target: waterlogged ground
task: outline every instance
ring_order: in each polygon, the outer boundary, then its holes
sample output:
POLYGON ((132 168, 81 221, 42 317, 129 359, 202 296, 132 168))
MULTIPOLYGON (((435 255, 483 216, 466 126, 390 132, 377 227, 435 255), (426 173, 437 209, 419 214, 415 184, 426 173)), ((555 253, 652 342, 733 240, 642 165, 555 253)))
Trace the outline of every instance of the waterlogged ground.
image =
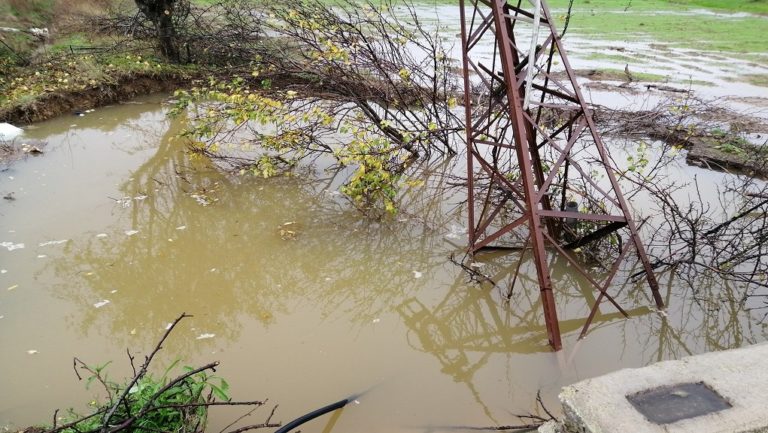
MULTIPOLYGON (((370 392, 341 414, 333 431, 442 431, 437 426, 510 424, 517 421, 511 414, 535 411, 534 396, 539 389, 551 407, 561 385, 617 369, 765 340, 759 313, 749 314, 726 302, 721 287, 698 305, 672 282, 662 281, 669 317, 650 312, 647 292, 642 284, 625 286, 618 300, 636 317, 627 321, 606 306, 587 340, 575 340, 588 310, 583 298, 593 296, 562 260, 554 262, 566 349, 552 354, 547 345, 532 268, 528 265, 527 291, 514 292, 511 303, 504 302, 504 290, 475 284, 447 259, 464 245, 461 193, 435 196, 433 187, 449 186, 444 174, 450 167, 434 164, 429 184, 406 193, 404 211, 395 220, 380 224, 363 219, 333 192, 334 181, 319 170, 281 179, 231 179, 190 161, 171 140, 179 126, 166 120, 160 98, 147 98, 136 103, 101 109, 82 118, 67 117, 36 125, 27 136, 49 140, 45 156, 24 159, 2 172, 2 193, 15 192, 16 201, 2 201, 0 299, 1 377, 0 420, 11 427, 49 421, 55 408, 82 407, 96 393, 77 381, 71 368, 73 355, 93 364, 112 360, 112 378, 129 373, 125 350, 144 356, 170 321, 183 311, 196 316, 182 324, 166 347, 158 367, 180 356, 188 365, 221 360, 220 374, 233 384, 233 397, 244 399, 268 398, 279 405, 278 419, 285 421, 313 408, 370 388, 370 392)), ((477 258, 483 270, 505 286, 514 257, 489 254, 477 258)), ((219 411, 212 418, 213 427, 222 427, 237 414, 219 411)), ((303 430, 322 431, 325 420, 303 430)))
MULTIPOLYGON (((667 313, 653 312, 647 288, 641 283, 616 287, 618 302, 634 316, 627 321, 605 304, 586 340, 576 341, 594 295, 563 260, 552 260, 565 349, 553 354, 547 345, 532 263, 523 267, 524 284, 505 301, 515 255, 485 254, 477 257, 476 267, 497 280, 499 287, 474 283, 448 259, 453 253, 460 260, 465 239, 463 192, 448 175, 455 169, 451 162, 435 162, 422 169, 430 175, 425 185, 410 187, 404 194, 401 214, 383 223, 364 219, 335 192, 344 174, 325 173, 322 162, 293 176, 270 179, 228 177, 187 156, 173 138, 181 126, 166 118, 162 97, 153 97, 75 117, 63 117, 28 128, 26 138, 47 140, 44 156, 26 158, 0 172, 0 194, 16 198, 0 202, 0 424, 10 429, 50 421, 55 409, 73 406, 83 411, 96 392, 77 380, 72 369, 73 355, 93 365, 113 361, 110 370, 113 380, 130 373, 126 347, 141 360, 171 321, 184 311, 195 316, 181 323, 158 359, 156 372, 179 356, 190 366, 221 360, 220 375, 230 380, 234 399, 268 399, 279 406, 275 420, 285 421, 351 394, 369 390, 337 417, 318 420, 302 428, 306 432, 425 432, 456 431, 453 427, 516 424, 514 415, 537 411, 534 399, 539 390, 550 409, 557 411, 556 396, 561 386, 607 372, 701 352, 737 347, 767 340, 762 311, 746 311, 738 302, 740 287, 698 287, 697 294, 665 275, 661 281, 667 313)), ((700 54, 676 48, 654 48, 640 41, 596 52, 638 59, 628 67, 634 72, 644 65, 659 74, 660 65, 671 64, 670 85, 689 84, 706 95, 766 99, 765 87, 713 77, 716 70, 734 68, 760 73, 766 62, 733 66, 733 55, 700 54)), ((573 51, 576 67, 624 68, 625 59, 591 58, 591 47, 614 47, 615 43, 582 40, 573 51)), ((669 175, 697 179, 707 198, 728 176, 685 166, 682 160, 669 168, 669 175)), ((243 411, 219 411, 212 414, 211 431, 219 431, 243 411)), ((604 92, 607 101, 642 104, 641 99, 604 92)), ((458 12, 438 6, 442 25, 458 12)), ((246 423, 260 423, 268 409, 247 417, 246 423)), ((743 106, 759 114, 765 108, 755 104, 743 106)), ((649 205, 637 199, 632 204, 641 211, 649 205)))
MULTIPOLYGON (((585 95, 592 102, 613 107, 651 107, 661 100, 685 98, 686 94, 679 92, 689 90, 699 97, 727 102, 731 107, 768 118, 768 49, 760 35, 768 33, 768 16, 740 13, 718 13, 700 9, 673 11, 648 10, 641 2, 628 8, 606 8, 603 4, 591 9, 584 6, 575 8, 564 42, 570 61, 586 88, 585 95), (625 75, 625 67, 631 73, 631 80, 625 75)), ((458 35, 460 31, 459 9, 451 5, 418 6, 419 14, 425 17, 424 22, 447 35, 458 35)), ((558 28, 563 29, 566 10, 557 1, 551 12, 558 28)), ((485 57, 476 57, 489 63, 494 51, 492 46, 485 46, 485 57)), ((461 48, 458 39, 451 52, 452 58, 461 59, 461 48)), ((531 36, 517 35, 520 40, 527 41, 531 36)), ((475 47, 474 56, 482 51, 475 47)))

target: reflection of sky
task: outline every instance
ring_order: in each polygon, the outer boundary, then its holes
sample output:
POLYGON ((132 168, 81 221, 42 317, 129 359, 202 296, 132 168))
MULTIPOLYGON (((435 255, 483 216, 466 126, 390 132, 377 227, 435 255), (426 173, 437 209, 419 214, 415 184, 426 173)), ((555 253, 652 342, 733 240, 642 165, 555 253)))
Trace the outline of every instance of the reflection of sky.
MULTIPOLYGON (((365 221, 332 191, 317 194, 333 175, 308 169, 294 178, 260 179, 227 177, 189 159, 172 139, 179 126, 166 120, 151 98, 146 106, 130 105, 100 110, 84 118, 64 118, 41 124, 29 134, 50 140, 47 155, 18 163, 2 175, 1 192, 16 191, 17 200, 1 207, 3 224, 0 241, 24 242, 27 248, 0 252, 0 310, 0 340, 7 349, 0 356, 0 388, 13 391, 0 396, 0 423, 28 424, 47 420, 53 409, 89 400, 92 393, 75 381, 69 366, 73 355, 93 364, 114 360, 114 378, 128 372, 125 347, 141 358, 170 321, 183 311, 196 316, 184 322, 167 344, 161 362, 180 356, 188 363, 222 360, 221 374, 230 381, 237 399, 269 398, 280 405, 279 416, 283 421, 356 391, 379 384, 341 417, 335 431, 403 431, 426 425, 484 425, 513 422, 509 414, 533 410, 533 397, 540 388, 550 408, 561 385, 625 367, 764 340, 762 326, 735 305, 713 302, 721 287, 702 287, 697 300, 674 281, 661 280, 669 307, 666 319, 647 310, 651 302, 643 283, 615 287, 618 302, 636 317, 626 322, 606 303, 585 340, 575 341, 590 307, 582 298, 594 295, 563 259, 552 258, 558 307, 565 336, 565 351, 555 354, 549 352, 531 263, 524 264, 521 279, 507 302, 505 295, 517 257, 513 254, 478 254, 477 267, 500 286, 474 283, 447 259, 465 244, 463 196, 451 164, 432 164, 427 186, 408 188, 402 212, 389 222, 365 221), (296 232, 294 240, 280 234, 287 228, 296 232), (38 246, 47 241, 68 239, 66 243, 38 246), (449 186, 444 197, 434 191, 449 186)), ((725 287, 723 292, 737 298, 739 287, 725 287)), ((224 426, 224 415, 213 420, 214 426, 224 426)))

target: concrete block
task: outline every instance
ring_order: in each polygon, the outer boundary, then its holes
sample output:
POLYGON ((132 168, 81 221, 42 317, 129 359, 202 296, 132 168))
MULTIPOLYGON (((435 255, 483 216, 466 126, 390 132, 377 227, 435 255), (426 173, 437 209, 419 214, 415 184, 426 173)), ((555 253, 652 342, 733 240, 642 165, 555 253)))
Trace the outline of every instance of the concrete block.
POLYGON ((694 356, 672 361, 665 361, 642 368, 622 370, 565 387, 559 396, 564 410, 566 426, 569 432, 578 433, 749 433, 768 432, 768 343, 743 348, 694 356), (627 396, 656 388, 685 383, 699 383, 703 383, 729 403, 732 407, 703 415, 665 424, 657 424, 650 421, 631 404, 627 396))
POLYGON ((537 429, 537 433, 565 433, 561 424, 555 421, 548 421, 543 424, 537 429))

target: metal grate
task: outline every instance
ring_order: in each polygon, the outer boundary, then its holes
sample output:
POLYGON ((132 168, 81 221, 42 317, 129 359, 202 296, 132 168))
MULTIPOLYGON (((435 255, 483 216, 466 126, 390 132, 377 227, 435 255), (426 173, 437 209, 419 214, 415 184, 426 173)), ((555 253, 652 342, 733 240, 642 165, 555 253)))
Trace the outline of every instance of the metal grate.
POLYGON ((699 381, 698 383, 686 383, 661 387, 643 391, 627 396, 627 398, 634 407, 650 421, 656 424, 670 424, 681 420, 693 418, 731 408, 731 404, 704 383, 699 381))

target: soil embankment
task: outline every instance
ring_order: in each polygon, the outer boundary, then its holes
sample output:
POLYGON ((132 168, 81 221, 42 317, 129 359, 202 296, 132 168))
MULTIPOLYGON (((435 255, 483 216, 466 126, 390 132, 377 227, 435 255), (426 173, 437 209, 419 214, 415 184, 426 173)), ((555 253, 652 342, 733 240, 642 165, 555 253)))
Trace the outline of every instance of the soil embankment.
POLYGON ((46 120, 61 115, 94 108, 105 105, 132 99, 138 96, 154 93, 171 91, 179 88, 190 82, 189 77, 148 75, 134 75, 122 77, 113 83, 78 91, 48 93, 27 104, 19 104, 0 111, 0 121, 16 124, 26 124, 46 120))

